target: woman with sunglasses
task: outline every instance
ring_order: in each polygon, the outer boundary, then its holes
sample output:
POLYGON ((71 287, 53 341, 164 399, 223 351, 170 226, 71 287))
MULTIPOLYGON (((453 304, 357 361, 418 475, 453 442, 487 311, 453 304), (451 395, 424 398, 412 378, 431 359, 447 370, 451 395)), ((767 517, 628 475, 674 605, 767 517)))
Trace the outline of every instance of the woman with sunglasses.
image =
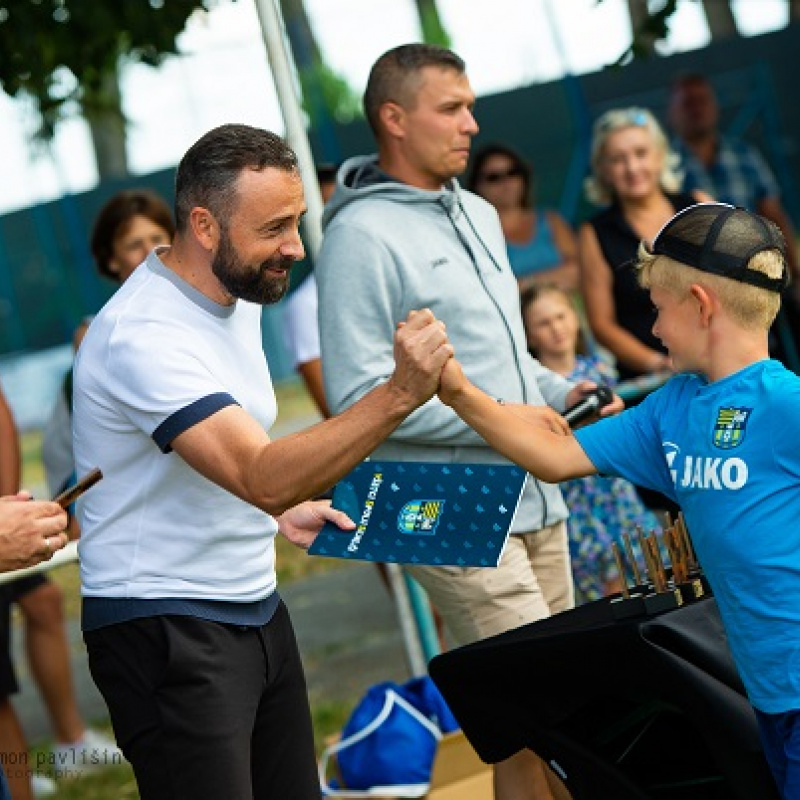
POLYGON ((502 144, 489 144, 478 150, 475 155, 467 181, 467 188, 483 197, 497 209, 506 242, 506 247, 511 267, 519 282, 521 291, 534 283, 554 283, 567 292, 577 289, 578 279, 577 244, 572 227, 556 212, 549 209, 531 207, 531 192, 532 172, 528 164, 512 149, 502 144))
POLYGON ((670 150, 665 134, 651 113, 641 107, 608 110, 595 122, 591 150, 591 174, 585 184, 586 196, 593 202, 606 207, 579 227, 580 286, 589 325, 596 340, 614 356, 621 381, 666 372, 672 369, 665 348, 651 331, 656 316, 647 292, 638 285, 633 265, 640 240, 652 241, 663 225, 677 212, 697 202, 712 199, 700 191, 692 194, 680 192, 682 177, 676 170, 678 159, 670 150))

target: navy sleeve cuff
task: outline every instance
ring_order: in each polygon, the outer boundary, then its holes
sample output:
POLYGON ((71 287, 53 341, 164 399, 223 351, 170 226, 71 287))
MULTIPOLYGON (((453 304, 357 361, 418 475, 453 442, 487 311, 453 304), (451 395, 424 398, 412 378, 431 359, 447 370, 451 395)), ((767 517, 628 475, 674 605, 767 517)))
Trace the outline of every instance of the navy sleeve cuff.
POLYGON ((201 398, 176 412, 162 422, 152 434, 153 439, 164 454, 172 451, 171 443, 177 436, 225 407, 238 404, 230 394, 224 392, 220 392, 201 398))

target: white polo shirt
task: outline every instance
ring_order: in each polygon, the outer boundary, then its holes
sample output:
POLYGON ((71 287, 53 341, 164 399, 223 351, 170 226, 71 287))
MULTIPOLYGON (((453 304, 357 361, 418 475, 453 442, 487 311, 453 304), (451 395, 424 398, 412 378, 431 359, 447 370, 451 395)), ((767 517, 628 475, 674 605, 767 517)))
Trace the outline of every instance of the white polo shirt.
POLYGON ((276 588, 274 545, 277 523, 272 517, 204 478, 171 450, 170 443, 178 434, 230 404, 238 404, 268 430, 276 419, 276 401, 261 341, 261 306, 241 301, 227 307, 216 304, 164 267, 155 250, 122 286, 93 321, 79 351, 75 365, 74 446, 78 476, 98 466, 105 477, 77 502, 81 534, 79 547, 82 594, 88 598, 175 598, 252 603, 269 597, 276 588))

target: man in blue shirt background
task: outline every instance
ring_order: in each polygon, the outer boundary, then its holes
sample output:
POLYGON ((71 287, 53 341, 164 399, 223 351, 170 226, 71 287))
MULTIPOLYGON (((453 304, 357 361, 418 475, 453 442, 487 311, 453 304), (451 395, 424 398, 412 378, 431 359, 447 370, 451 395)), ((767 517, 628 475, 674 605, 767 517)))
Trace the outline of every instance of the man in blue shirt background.
POLYGON ((762 154, 748 142, 722 134, 719 129, 719 103, 710 81, 702 75, 694 73, 680 76, 672 84, 669 102, 669 123, 676 135, 673 146, 681 158, 681 165, 685 173, 684 191, 702 190, 718 201, 741 207, 765 217, 773 222, 780 228, 787 246, 786 256, 792 275, 797 275, 797 258, 794 228, 781 200, 778 182, 762 154))

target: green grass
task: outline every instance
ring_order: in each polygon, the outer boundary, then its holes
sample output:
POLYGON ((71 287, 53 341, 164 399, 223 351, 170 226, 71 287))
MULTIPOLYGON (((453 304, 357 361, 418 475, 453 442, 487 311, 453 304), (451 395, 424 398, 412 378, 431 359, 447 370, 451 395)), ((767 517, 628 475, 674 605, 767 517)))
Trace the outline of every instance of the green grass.
MULTIPOLYGON (((108 767, 95 773, 89 773, 74 777, 61 777, 56 775, 58 788, 55 800, 138 800, 139 796, 131 767, 126 763, 119 766, 108 767)), ((342 567, 342 562, 336 559, 310 558, 302 551, 288 543, 282 536, 277 538, 278 582, 284 583, 342 567)), ((298 422, 313 419, 316 409, 300 381, 293 381, 276 388, 279 412, 275 428, 278 432, 292 429, 298 422)), ((340 730, 351 710, 350 704, 339 702, 316 702, 312 710, 316 748, 319 754, 328 739, 340 730)), ((23 461, 22 484, 40 496, 44 496, 44 474, 41 459, 41 433, 31 432, 20 437, 23 461)), ((78 564, 69 564, 49 572, 50 576, 63 590, 65 613, 68 619, 78 619, 80 612, 78 564)), ((49 742, 38 742, 31 748, 30 763, 34 769, 39 754, 39 763, 44 763, 49 742)), ((108 720, 95 720, 90 724, 112 736, 108 720)), ((41 771, 52 775, 45 766, 41 771)))
POLYGON ((98 773, 72 779, 68 778, 57 781, 58 791, 52 797, 56 800, 139 800, 139 795, 132 768, 127 763, 120 766, 108 767, 98 773))
MULTIPOLYGON (((139 796, 132 768, 127 762, 107 767, 93 773, 81 773, 79 767, 70 768, 70 774, 60 775, 47 766, 48 762, 49 742, 41 742, 31 749, 29 759, 29 769, 36 770, 36 764, 44 765, 37 771, 56 780, 58 791, 52 797, 56 800, 138 800, 139 796)), ((105 733, 113 739, 113 734, 107 720, 99 722, 93 726, 105 733)))

